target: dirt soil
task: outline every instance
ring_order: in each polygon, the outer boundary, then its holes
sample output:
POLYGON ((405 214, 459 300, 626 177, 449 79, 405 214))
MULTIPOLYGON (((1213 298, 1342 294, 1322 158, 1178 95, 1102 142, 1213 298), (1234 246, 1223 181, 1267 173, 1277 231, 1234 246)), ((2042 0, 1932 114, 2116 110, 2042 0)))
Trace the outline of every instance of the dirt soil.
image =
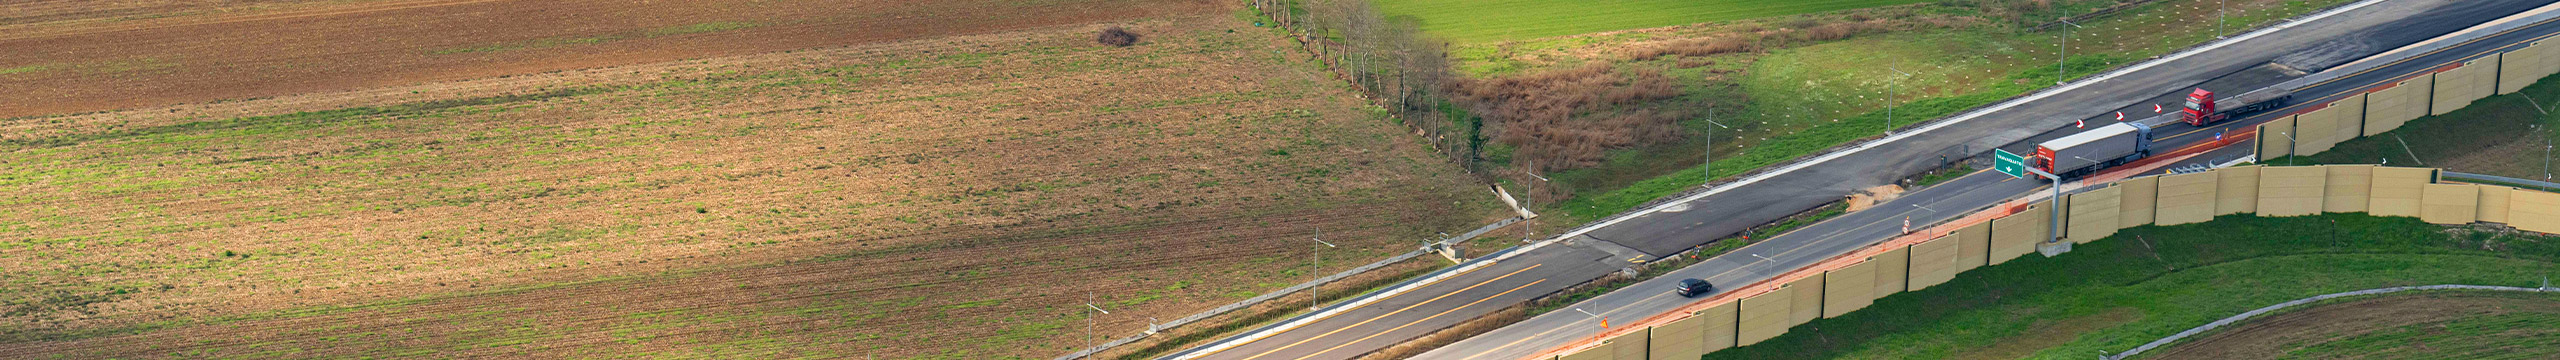
POLYGON ((1082 345, 1087 296, 1112 311, 1093 326, 1104 337, 1137 333, 1149 318, 1171 319, 1407 250, 1431 233, 1471 228, 1505 215, 1498 202, 1391 122, 1377 116, 1269 31, 1216 12, 1120 22, 1146 37, 1137 47, 1094 45, 1095 24, 306 95, 0 121, 0 353, 92 358, 466 357, 1048 358, 1082 345), (1307 235, 1319 227, 1328 242, 1323 269, 1310 269, 1307 235))
POLYGON ((1846 211, 1852 212, 1864 210, 1878 204, 1890 201, 1901 196, 1905 189, 1898 185, 1888 184, 1859 190, 1851 194, 1846 200, 1846 211))
POLYGON ((2494 294, 2451 293, 2447 294, 2398 295, 2319 306, 2258 319, 2145 356, 2149 359, 2400 358, 2412 359, 2459 358, 2545 358, 2560 354, 2547 340, 2560 333, 2560 329, 2538 328, 2532 318, 2549 319, 2560 315, 2560 298, 2494 294), (2466 320, 2486 320, 2497 326, 2484 334, 2461 333, 2466 320), (2375 344, 2352 346, 2333 346, 2361 341, 2375 344), (2378 337, 2389 341, 2364 341, 2378 337), (2395 336, 2395 332, 2418 336, 2395 336))
POLYGON ((181 1, 153 0, 83 1, 51 0, 0 3, 0 50, 0 95, 0 118, 98 111, 221 100, 246 99, 734 55, 1189 14, 1219 13, 1231 5, 1208 0, 888 1, 553 0, 181 1))

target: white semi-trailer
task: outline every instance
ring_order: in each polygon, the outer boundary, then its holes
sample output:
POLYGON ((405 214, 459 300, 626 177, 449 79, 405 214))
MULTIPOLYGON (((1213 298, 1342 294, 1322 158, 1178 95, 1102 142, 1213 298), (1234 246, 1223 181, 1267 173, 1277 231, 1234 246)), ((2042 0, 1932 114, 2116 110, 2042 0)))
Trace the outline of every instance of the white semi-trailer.
POLYGON ((2030 164, 2038 169, 2066 179, 2075 179, 2106 168, 2132 162, 2150 156, 2153 127, 2142 122, 2121 122, 2040 143, 2030 164))

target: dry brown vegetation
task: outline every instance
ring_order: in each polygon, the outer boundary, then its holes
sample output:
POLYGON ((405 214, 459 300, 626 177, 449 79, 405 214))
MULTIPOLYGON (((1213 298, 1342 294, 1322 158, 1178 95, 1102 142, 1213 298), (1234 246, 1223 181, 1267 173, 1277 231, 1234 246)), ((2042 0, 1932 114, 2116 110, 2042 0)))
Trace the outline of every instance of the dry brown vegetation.
POLYGON ((1603 63, 1518 77, 1456 81, 1447 92, 1474 115, 1481 117, 1494 129, 1487 134, 1495 140, 1519 148, 1515 161, 1533 164, 1540 171, 1589 167, 1602 162, 1606 151, 1680 139, 1684 131, 1676 122, 1683 114, 1676 110, 1636 106, 1680 96, 1679 86, 1657 70, 1620 71, 1603 63))
POLYGON ((548 358, 585 356, 983 358, 1054 356, 1080 344, 1087 292, 1115 311, 1096 328, 1104 336, 1134 334, 1151 318, 1169 319, 1308 278, 1306 235, 1316 225, 1341 248, 1325 253, 1328 272, 1408 249, 1429 233, 1471 227, 1501 213, 1466 177, 1299 60, 1281 57, 1288 45, 1219 12, 1125 23, 1153 36, 1141 47, 1094 47, 1094 25, 235 102, 0 121, 0 279, 0 353, 102 357, 511 356, 548 358))

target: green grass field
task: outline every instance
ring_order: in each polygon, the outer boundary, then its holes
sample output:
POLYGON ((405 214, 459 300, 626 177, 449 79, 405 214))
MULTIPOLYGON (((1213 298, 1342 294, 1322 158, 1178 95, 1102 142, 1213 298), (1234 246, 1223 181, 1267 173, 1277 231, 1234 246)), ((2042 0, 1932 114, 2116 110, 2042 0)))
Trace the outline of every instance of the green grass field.
MULTIPOLYGON (((2560 86, 2547 78, 2516 93, 2492 96, 2450 113, 2413 120, 2392 131, 2345 141, 2326 151, 2304 157, 2270 159, 2265 163, 2280 164, 2290 161, 2300 164, 2374 164, 2387 159, 2393 165, 2441 167, 2449 170, 2530 179, 2546 179, 2550 153, 2546 148, 2560 139, 2560 116, 2551 105, 2560 103, 2560 86)), ((2275 137, 2273 141, 2285 141, 2284 137, 2275 137)))
POLYGON ((1667 0, 1576 1, 1564 0, 1382 0, 1375 3, 1379 11, 1390 17, 1417 21, 1424 30, 1455 42, 1478 43, 1699 23, 1926 2, 1922 0, 1792 0, 1788 1, 1698 0, 1683 1, 1667 0))
POLYGON ((1760 344, 1708 354, 1707 359, 1920 359, 2019 358, 2084 359, 2104 352, 2118 352, 2207 322, 2255 308, 2319 294, 2402 285, 2451 284, 2533 286, 2554 273, 2554 258, 2560 258, 2560 238, 2456 229, 2422 223, 2412 218, 2387 218, 2353 214, 2271 218, 2236 215, 2197 225, 2136 227, 2054 258, 2029 255, 2003 264, 1968 271, 1947 284, 1879 299, 1872 306, 1841 317, 1816 320, 1760 344))

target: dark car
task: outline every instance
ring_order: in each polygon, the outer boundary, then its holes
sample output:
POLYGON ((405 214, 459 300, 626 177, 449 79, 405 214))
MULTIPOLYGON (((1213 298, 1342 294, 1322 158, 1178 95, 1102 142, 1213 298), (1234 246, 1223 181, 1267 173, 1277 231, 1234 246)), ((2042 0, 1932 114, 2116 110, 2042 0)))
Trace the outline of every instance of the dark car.
POLYGON ((1706 281, 1698 279, 1684 279, 1678 283, 1675 293, 1685 297, 1693 297, 1702 294, 1708 293, 1713 291, 1713 285, 1706 281))

